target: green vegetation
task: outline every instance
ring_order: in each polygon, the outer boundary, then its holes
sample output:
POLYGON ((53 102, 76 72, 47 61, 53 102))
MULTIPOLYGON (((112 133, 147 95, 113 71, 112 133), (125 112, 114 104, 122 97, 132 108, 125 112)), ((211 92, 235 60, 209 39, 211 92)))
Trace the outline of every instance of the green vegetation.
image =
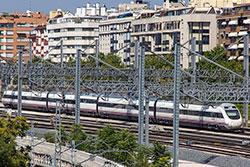
MULTIPOLYGON (((219 46, 217 47, 216 47, 210 51, 206 51, 204 54, 205 57, 210 59, 219 64, 222 65, 227 68, 233 71, 243 71, 243 63, 239 61, 235 60, 237 59, 231 60, 229 61, 224 48, 219 46)), ((212 70, 219 69, 221 68, 217 66, 207 62, 206 60, 202 59, 197 63, 198 70, 199 69, 206 70, 212 70)))
MULTIPOLYGON (((147 55, 145 58, 145 68, 147 69, 151 68, 156 69, 173 69, 173 66, 172 66, 165 61, 158 57, 154 55, 147 55)), ((174 56, 166 56, 163 58, 169 61, 169 62, 174 63, 174 56)))
MULTIPOLYGON (((151 148, 145 146, 141 146, 136 143, 137 139, 134 134, 131 133, 127 130, 118 130, 111 126, 112 125, 107 125, 102 129, 98 131, 96 136, 91 136, 86 134, 82 129, 82 125, 75 124, 72 127, 71 131, 67 133, 67 132, 62 135, 67 141, 62 144, 70 143, 74 139, 78 150, 82 150, 88 152, 99 155, 101 155, 106 158, 116 162, 127 166, 144 167, 148 166, 151 167, 170 167, 171 165, 170 161, 171 157, 170 153, 167 151, 167 147, 157 142, 153 143, 153 147, 151 148), (118 151, 104 152, 110 150, 120 150, 121 152, 118 151)), ((53 135, 51 134, 46 134, 47 141, 54 142, 54 139, 50 140, 53 135)))
POLYGON ((25 147, 17 148, 16 138, 19 137, 25 137, 25 131, 29 129, 29 125, 26 123, 26 119, 22 117, 16 117, 16 118, 12 120, 10 116, 8 116, 7 119, 3 118, 0 118, 0 166, 11 167, 29 167, 28 163, 30 160, 30 158, 28 154, 31 150, 30 146, 25 147))

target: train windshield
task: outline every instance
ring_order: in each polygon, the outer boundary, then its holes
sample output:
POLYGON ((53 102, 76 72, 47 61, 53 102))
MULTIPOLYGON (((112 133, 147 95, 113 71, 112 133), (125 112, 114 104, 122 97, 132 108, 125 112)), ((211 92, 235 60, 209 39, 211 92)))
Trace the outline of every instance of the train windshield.
POLYGON ((239 119, 240 117, 238 110, 226 110, 226 112, 229 118, 232 119, 239 119))

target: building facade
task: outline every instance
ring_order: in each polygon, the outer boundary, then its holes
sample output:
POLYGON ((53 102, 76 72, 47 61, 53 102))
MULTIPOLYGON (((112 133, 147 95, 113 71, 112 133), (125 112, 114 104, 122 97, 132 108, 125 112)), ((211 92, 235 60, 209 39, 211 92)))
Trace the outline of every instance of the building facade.
POLYGON ((99 24, 103 17, 101 16, 84 16, 82 17, 74 15, 69 12, 61 17, 50 19, 47 25, 49 45, 49 50, 51 50, 50 55, 51 59, 56 62, 60 61, 60 41, 63 40, 63 60, 68 61, 70 57, 74 58, 78 49, 84 50, 86 54, 95 54, 95 42, 98 38, 99 32, 99 24))
POLYGON ((228 48, 227 55, 231 61, 231 59, 234 59, 243 60, 243 49, 244 47, 243 40, 238 40, 240 39, 245 35, 250 33, 250 3, 246 4, 238 5, 232 8, 224 8, 223 11, 222 15, 218 16, 217 15, 218 37, 218 45, 228 48))
POLYGON ((48 50, 48 33, 46 29, 46 25, 42 25, 44 26, 39 26, 35 28, 35 29, 31 31, 31 35, 30 37, 32 41, 32 53, 36 55, 37 56, 44 58, 47 58, 48 50))
MULTIPOLYGON (((8 59, 18 60, 17 54, 19 50, 29 50, 30 46, 30 32, 40 25, 45 25, 48 19, 48 16, 45 17, 43 13, 35 13, 28 11, 27 13, 23 14, 20 12, 12 14, 5 14, 0 16, 0 57, 8 59)), ((29 52, 24 51, 23 58, 25 60, 29 60, 29 52)))
MULTIPOLYGON (((206 51, 213 49, 216 45, 216 37, 217 33, 216 22, 216 17, 217 11, 212 7, 208 8, 201 8, 203 9, 193 8, 171 9, 163 12, 154 14, 150 17, 142 17, 132 21, 131 25, 132 29, 131 38, 131 43, 137 40, 144 43, 149 49, 146 53, 146 55, 152 54, 151 51, 157 54, 166 55, 170 55, 174 53, 175 45, 178 41, 182 44, 186 42, 194 37, 196 38, 196 51, 202 54, 206 51)), ((181 51, 181 64, 182 68, 189 68, 191 63, 191 59, 187 50, 182 48, 181 51)), ((132 47, 132 50, 131 54, 133 55, 134 51, 132 47)), ((187 44, 186 47, 190 47, 187 44)))
POLYGON ((250 1, 248 0, 189 0, 189 6, 194 7, 194 6, 197 7, 209 7, 211 6, 220 8, 221 7, 231 7, 235 5, 233 4, 240 4, 247 3, 250 1))
POLYGON ((99 51, 104 54, 113 53, 121 57, 122 62, 127 65, 130 65, 131 61, 130 54, 130 47, 131 37, 130 39, 131 33, 131 23, 134 18, 133 14, 131 13, 132 14, 126 16, 126 14, 122 15, 118 15, 115 17, 110 18, 106 20, 101 21, 99 28, 100 31, 99 36, 99 51))
POLYGON ((89 4, 88 2, 87 5, 82 7, 78 7, 76 10, 76 14, 75 15, 80 17, 89 16, 106 16, 107 12, 106 12, 107 10, 105 5, 103 4, 104 5, 100 5, 100 3, 96 3, 91 6, 90 2, 89 4))

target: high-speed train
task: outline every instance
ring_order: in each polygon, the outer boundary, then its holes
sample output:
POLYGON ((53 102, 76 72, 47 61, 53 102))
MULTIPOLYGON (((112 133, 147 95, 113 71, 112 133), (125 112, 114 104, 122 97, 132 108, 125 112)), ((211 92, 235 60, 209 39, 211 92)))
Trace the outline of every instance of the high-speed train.
MULTIPOLYGON (((240 129, 242 126, 242 118, 239 111, 235 105, 230 103, 224 103, 217 105, 180 104, 180 113, 179 117, 181 126, 196 127, 224 130, 240 129)), ((100 117, 121 119, 126 120, 138 120, 138 99, 128 100, 119 96, 108 96, 92 94, 80 94, 80 115, 88 115, 100 117)), ((28 110, 37 110, 47 112, 54 112, 56 107, 56 102, 61 101, 61 108, 63 112, 74 112, 75 108, 75 95, 70 92, 43 92, 33 91, 31 92, 22 92, 22 108, 28 110)), ((149 113, 150 121, 162 124, 172 124, 173 120, 173 101, 169 101, 153 98, 149 100, 149 113)), ((17 108, 18 96, 18 92, 16 91, 6 90, 3 95, 2 102, 6 107, 17 108)))

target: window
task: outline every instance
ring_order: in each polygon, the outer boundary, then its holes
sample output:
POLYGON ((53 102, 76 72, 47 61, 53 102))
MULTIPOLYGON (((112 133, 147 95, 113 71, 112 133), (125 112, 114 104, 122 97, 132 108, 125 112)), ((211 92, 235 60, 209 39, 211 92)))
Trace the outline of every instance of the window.
POLYGON ((75 37, 75 40, 82 40, 82 37, 75 37))
POLYGON ((72 37, 68 37, 68 40, 74 40, 76 38, 72 37))
POLYGON ((13 35, 13 31, 7 30, 6 33, 6 35, 13 35))
POLYGON ((4 38, 0 38, 0 42, 4 42, 4 38))
POLYGON ((24 38, 17 38, 17 42, 28 42, 29 40, 30 39, 24 38))
POLYGON ((3 47, 3 45, 0 45, 0 50, 4 50, 3 47))
POLYGON ((17 27, 25 27, 25 24, 23 23, 19 23, 18 22, 17 27))
POLYGON ((75 28, 75 31, 82 31, 82 28, 75 28))
POLYGON ((13 38, 6 38, 6 43, 13 43, 13 38))
POLYGON ((240 117, 238 110, 226 110, 226 113, 230 119, 239 119, 240 117))
POLYGON ((13 50, 13 45, 6 45, 6 50, 13 50))
POLYGON ((203 44, 209 44, 209 36, 207 35, 202 35, 202 40, 203 44))
POLYGON ((6 57, 13 57, 13 53, 6 53, 6 57))
POLYGON ((55 29, 54 31, 55 33, 60 32, 60 29, 55 29))
POLYGON ((80 45, 75 45, 75 48, 77 48, 81 49, 83 47, 80 45))
POLYGON ((13 23, 1 23, 0 26, 0 28, 13 28, 13 23))
POLYGON ((4 31, 0 31, 0 35, 4 35, 4 31))
POLYGON ((75 31, 75 29, 73 28, 68 28, 68 31, 75 31))
POLYGON ((21 49, 20 50, 25 48, 25 46, 23 45, 17 45, 17 49, 21 49))
POLYGON ((83 28, 82 31, 94 31, 94 28, 83 28))

